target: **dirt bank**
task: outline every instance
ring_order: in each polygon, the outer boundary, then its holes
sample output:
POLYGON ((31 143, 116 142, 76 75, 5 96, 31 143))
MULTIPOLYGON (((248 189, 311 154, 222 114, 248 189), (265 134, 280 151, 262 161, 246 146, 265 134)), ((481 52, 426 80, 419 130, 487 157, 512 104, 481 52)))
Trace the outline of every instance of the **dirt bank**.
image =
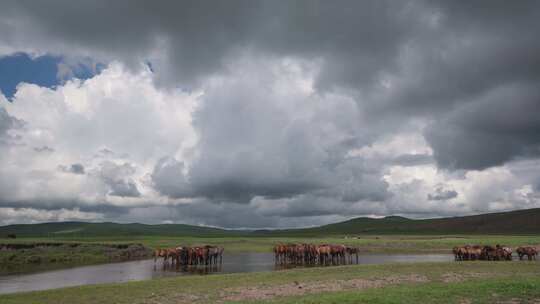
POLYGON ((153 251, 141 244, 95 244, 73 243, 54 243, 40 242, 38 243, 6 243, 0 244, 0 275, 48 270, 83 265, 87 265, 101 263, 126 261, 140 259, 150 258, 153 251))

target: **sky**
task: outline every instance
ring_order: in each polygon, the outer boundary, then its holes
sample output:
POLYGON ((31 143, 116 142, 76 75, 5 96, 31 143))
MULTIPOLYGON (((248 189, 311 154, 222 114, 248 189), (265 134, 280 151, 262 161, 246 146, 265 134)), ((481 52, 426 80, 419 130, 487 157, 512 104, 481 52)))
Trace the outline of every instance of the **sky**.
POLYGON ((384 1, 303 1, 127 1, 9 0, 0 2, 0 225, 72 220, 156 223, 181 223, 232 228, 271 228, 316 226, 362 216, 376 217, 394 215, 418 218, 457 216, 540 207, 540 36, 540 1, 384 1))

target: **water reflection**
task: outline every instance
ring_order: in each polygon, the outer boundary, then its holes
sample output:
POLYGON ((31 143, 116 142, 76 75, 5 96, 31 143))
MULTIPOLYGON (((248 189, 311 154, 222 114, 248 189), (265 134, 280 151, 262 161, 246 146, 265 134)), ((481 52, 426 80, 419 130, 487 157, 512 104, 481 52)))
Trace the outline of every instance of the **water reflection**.
POLYGON ((223 268, 221 264, 203 265, 183 265, 167 263, 158 263, 154 265, 154 273, 159 271, 164 272, 174 272, 182 274, 198 274, 200 275, 223 272, 223 268))

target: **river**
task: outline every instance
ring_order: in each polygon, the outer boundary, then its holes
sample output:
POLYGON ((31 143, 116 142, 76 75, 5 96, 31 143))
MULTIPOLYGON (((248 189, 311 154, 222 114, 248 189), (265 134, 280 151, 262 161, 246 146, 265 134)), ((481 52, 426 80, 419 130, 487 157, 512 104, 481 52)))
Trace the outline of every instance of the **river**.
MULTIPOLYGON (((195 266, 184 268, 171 267, 163 264, 159 261, 155 265, 153 260, 144 260, 87 266, 29 274, 0 276, 0 294, 28 291, 43 290, 74 286, 93 284, 121 282, 142 280, 183 275, 195 275, 219 273, 233 273, 267 271, 282 270, 283 266, 275 266, 272 253, 228 253, 224 255, 222 265, 209 267, 195 266)), ((444 262, 453 261, 453 256, 446 254, 400 254, 396 255, 380 254, 361 254, 358 264, 376 264, 400 262, 444 262)))

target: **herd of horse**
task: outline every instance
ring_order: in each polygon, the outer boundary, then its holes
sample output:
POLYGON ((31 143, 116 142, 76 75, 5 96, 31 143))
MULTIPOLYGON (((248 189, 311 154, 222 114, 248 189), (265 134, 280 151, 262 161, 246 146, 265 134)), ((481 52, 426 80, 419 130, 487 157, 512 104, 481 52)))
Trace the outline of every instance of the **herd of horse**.
POLYGON ((170 248, 160 249, 156 249, 153 255, 155 263, 158 258, 163 258, 163 262, 167 264, 170 259, 172 265, 213 265, 222 264, 224 248, 218 246, 204 245, 202 246, 196 246, 192 247, 186 246, 181 246, 170 248))
POLYGON ((315 264, 325 265, 330 264, 335 265, 353 263, 353 257, 355 257, 356 264, 358 262, 359 248, 338 244, 322 244, 318 245, 314 244, 278 244, 273 247, 275 263, 280 264, 309 265, 317 265, 315 264))
MULTIPOLYGON (((300 244, 276 244, 273 249, 275 264, 284 265, 336 265, 358 263, 359 252, 359 248, 340 244, 312 244, 302 243, 300 244)), ((171 265, 222 265, 224 248, 219 246, 205 245, 199 246, 181 246, 155 250, 153 255, 155 263, 159 258, 163 258, 163 263, 171 263, 171 265)), ((456 261, 477 260, 512 260, 513 249, 509 247, 496 244, 496 246, 484 245, 467 245, 454 247, 452 251, 456 261)), ((538 255, 538 251, 535 247, 525 246, 519 246, 515 251, 521 261, 526 256, 528 260, 535 260, 538 255)))
MULTIPOLYGON (((456 261, 473 260, 486 260, 490 261, 497 260, 512 260, 512 256, 513 250, 509 247, 497 244, 496 246, 484 245, 485 246, 477 245, 473 245, 457 246, 452 249, 456 261)), ((524 256, 527 256, 528 260, 535 260, 538 253, 537 249, 535 247, 525 246, 521 246, 516 249, 519 259, 522 260, 524 256)))

